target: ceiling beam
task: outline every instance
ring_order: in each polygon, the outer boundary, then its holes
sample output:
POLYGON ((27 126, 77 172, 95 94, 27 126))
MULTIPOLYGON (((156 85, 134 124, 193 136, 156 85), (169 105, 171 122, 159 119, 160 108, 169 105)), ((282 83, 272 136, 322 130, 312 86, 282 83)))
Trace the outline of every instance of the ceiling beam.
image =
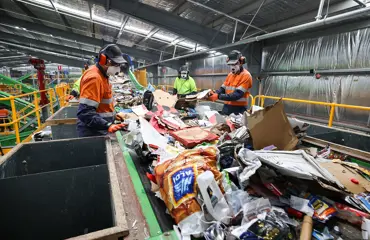
MULTIPOLYGON (((275 23, 260 27, 267 30, 271 32, 278 30, 287 28, 293 26, 309 22, 315 21, 315 17, 317 14, 317 10, 316 8, 315 10, 287 19, 275 23)), ((358 4, 351 0, 347 0, 334 4, 332 4, 329 9, 328 14, 330 16, 336 15, 341 13, 353 10, 360 8, 358 4)), ((257 32, 252 30, 250 34, 254 34, 257 32)), ((325 13, 326 15, 326 10, 325 13)))
POLYGON ((5 52, 0 51, 0 57, 7 57, 21 54, 21 53, 16 51, 12 51, 8 50, 10 51, 3 51, 5 52))
POLYGON ((93 38, 95 38, 95 25, 93 21, 92 14, 92 10, 91 3, 88 1, 87 0, 89 11, 90 23, 91 33, 93 38))
POLYGON ((117 43, 123 32, 123 30, 127 23, 129 19, 129 17, 127 16, 125 16, 121 24, 120 29, 115 39, 116 39, 115 42, 116 43, 117 43))
POLYGON ((5 63, 1 63, 0 61, 0 67, 7 67, 9 68, 20 67, 21 64, 27 64, 28 62, 29 61, 25 61, 23 62, 19 62, 5 63))
POLYGON ((15 56, 10 56, 6 57, 0 56, 0 62, 16 61, 19 61, 23 59, 27 59, 30 57, 26 55, 13 55, 15 56))
MULTIPOLYGON (((51 34, 55 37, 60 37, 67 40, 77 41, 78 42, 101 47, 109 43, 102 39, 98 39, 91 37, 71 32, 67 32, 59 29, 33 23, 15 18, 10 17, 0 16, 0 24, 16 27, 14 26, 20 26, 29 30, 37 32, 42 33, 48 36, 51 34)), ((157 61, 159 58, 159 54, 153 53, 138 49, 121 45, 117 45, 121 48, 122 52, 126 53, 136 58, 140 58, 149 60, 153 61, 153 60, 157 61)))
MULTIPOLYGON (((234 32, 236 32, 237 23, 241 23, 248 26, 249 27, 253 27, 251 28, 257 29, 266 33, 268 32, 264 30, 259 28, 259 27, 252 25, 252 23, 251 22, 253 21, 254 17, 253 18, 250 23, 248 23, 242 20, 225 13, 216 9, 209 7, 208 6, 197 2, 192 0, 186 0, 196 5, 211 11, 224 16, 227 18, 232 20, 235 21, 235 28, 234 32)), ((261 4, 259 6, 255 14, 253 15, 256 15, 266 0, 263 0, 261 4)))
POLYGON ((32 19, 32 21, 38 24, 43 25, 42 21, 40 20, 39 20, 38 16, 37 16, 31 11, 29 9, 24 3, 16 1, 13 1, 13 3, 14 3, 28 16, 32 19))
POLYGON ((30 57, 26 58, 28 59, 21 60, 7 61, 0 61, 0 66, 18 65, 28 63, 30 57))
POLYGON ((82 60, 78 60, 69 58, 67 56, 63 57, 64 56, 58 56, 51 54, 50 54, 43 52, 38 51, 38 49, 26 49, 22 47, 12 46, 2 42, 1 44, 6 45, 7 45, 8 48, 17 50, 22 51, 33 56, 40 58, 44 60, 50 61, 54 63, 64 64, 70 66, 78 67, 81 68, 83 67, 82 60))
MULTIPOLYGON (((0 32, 0 39, 7 40, 5 41, 10 41, 22 44, 27 44, 27 46, 35 46, 38 48, 42 48, 46 47, 50 49, 52 49, 61 53, 64 54, 67 52, 74 54, 84 55, 90 58, 97 55, 97 53, 92 51, 85 50, 71 47, 68 47, 63 45, 50 43, 45 41, 38 40, 25 37, 13 34, 6 33, 4 32, 0 32)), ((48 51, 50 50, 45 50, 48 51)))
POLYGON ((190 4, 191 3, 187 2, 187 0, 180 0, 180 3, 171 11, 174 13, 178 15, 179 15, 185 11, 185 10, 189 8, 190 4))
POLYGON ((161 29, 158 28, 155 28, 153 29, 148 33, 146 37, 137 42, 135 45, 139 45, 143 43, 150 38, 161 29))
MULTIPOLYGON (((210 39, 211 39, 217 34, 217 30, 212 29, 202 25, 196 23, 196 22, 180 17, 173 13, 160 9, 154 7, 143 3, 141 3, 136 0, 111 0, 111 9, 118 11, 136 18, 160 28, 184 37, 195 42, 205 45, 209 46, 210 39)), ((217 37, 211 45, 216 46, 222 45, 226 43, 227 37, 225 33, 219 33, 217 37)), ((89 0, 92 2, 104 6, 106 0, 89 0)))
POLYGON ((110 9, 111 1, 109 0, 105 0, 105 10, 108 12, 110 9))
POLYGON ((50 4, 51 4, 55 11, 58 15, 60 19, 61 19, 65 26, 68 31, 72 31, 72 29, 70 28, 72 28, 65 16, 61 14, 60 13, 54 3, 54 0, 49 0, 50 4))
MULTIPOLYGON (((245 3, 245 4, 234 11, 227 14, 233 17, 239 17, 244 14, 249 13, 255 14, 253 13, 256 12, 261 4, 261 1, 249 0, 245 3)), ((216 27, 224 23, 224 21, 228 18, 223 16, 213 20, 209 21, 206 25, 209 27, 216 27)), ((265 6, 272 2, 276 1, 278 0, 266 0, 264 4, 265 6)))

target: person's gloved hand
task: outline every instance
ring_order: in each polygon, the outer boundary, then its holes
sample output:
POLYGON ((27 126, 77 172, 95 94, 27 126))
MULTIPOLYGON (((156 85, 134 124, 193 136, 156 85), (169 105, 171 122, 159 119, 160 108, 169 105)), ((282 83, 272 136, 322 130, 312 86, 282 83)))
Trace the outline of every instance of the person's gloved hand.
POLYGON ((125 115, 124 113, 120 112, 115 115, 115 120, 123 122, 124 121, 126 116, 125 115))
POLYGON ((218 94, 217 93, 211 92, 211 94, 208 98, 209 101, 216 102, 214 101, 218 100, 218 94))
POLYGON ((114 133, 117 132, 117 131, 122 129, 126 126, 127 126, 126 124, 122 123, 118 124, 111 124, 108 129, 109 134, 110 133, 114 133))
POLYGON ((67 95, 66 97, 66 101, 72 100, 74 97, 73 95, 67 95))

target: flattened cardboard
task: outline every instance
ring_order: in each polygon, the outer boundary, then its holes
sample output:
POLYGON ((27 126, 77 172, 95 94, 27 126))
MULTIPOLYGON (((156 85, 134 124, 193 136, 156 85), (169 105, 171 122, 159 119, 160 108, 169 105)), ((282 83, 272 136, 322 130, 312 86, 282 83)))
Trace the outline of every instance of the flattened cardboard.
POLYGON ((324 162, 326 163, 320 163, 320 165, 326 169, 335 177, 345 186, 347 190, 354 194, 356 194, 361 193, 366 191, 370 191, 370 182, 368 181, 359 174, 353 169, 349 167, 346 167, 338 163, 328 162, 324 162), (353 178, 359 181, 359 184, 356 184, 351 181, 352 177, 353 178))
POLYGON ((273 105, 269 106, 262 110, 256 112, 249 116, 245 112, 245 119, 247 119, 248 127, 250 131, 253 142, 254 149, 258 150, 262 149, 267 146, 274 145, 280 150, 293 150, 297 146, 298 140, 288 120, 284 110, 284 106, 281 100, 273 105))
POLYGON ((199 127, 192 127, 194 128, 189 128, 173 132, 169 132, 171 133, 169 134, 181 143, 187 148, 191 148, 195 146, 204 142, 210 142, 218 139, 219 137, 216 135, 199 127))
POLYGON ((155 101, 160 105, 164 106, 173 107, 174 107, 177 101, 177 96, 173 95, 170 94, 161 90, 155 90, 153 93, 155 101))

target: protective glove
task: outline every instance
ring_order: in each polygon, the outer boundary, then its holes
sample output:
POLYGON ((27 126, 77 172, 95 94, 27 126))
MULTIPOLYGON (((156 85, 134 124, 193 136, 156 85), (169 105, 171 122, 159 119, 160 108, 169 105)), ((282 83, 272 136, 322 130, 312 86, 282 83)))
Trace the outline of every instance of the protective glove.
POLYGON ((115 120, 123 122, 125 119, 125 114, 121 112, 117 113, 115 116, 115 120))
POLYGON ((109 134, 110 133, 114 133, 117 132, 117 131, 122 129, 128 125, 122 123, 120 124, 111 124, 108 129, 109 134))
POLYGON ((72 100, 74 97, 73 95, 67 95, 66 97, 66 101, 72 100))
POLYGON ((210 96, 208 98, 209 101, 216 102, 214 101, 218 100, 218 95, 219 94, 215 93, 212 92, 210 96))

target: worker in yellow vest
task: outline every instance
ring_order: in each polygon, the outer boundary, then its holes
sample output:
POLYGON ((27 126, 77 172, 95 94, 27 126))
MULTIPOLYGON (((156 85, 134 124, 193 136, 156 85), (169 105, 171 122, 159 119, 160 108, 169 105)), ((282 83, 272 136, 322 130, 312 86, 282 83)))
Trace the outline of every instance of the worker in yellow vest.
POLYGON ((174 84, 173 95, 177 94, 179 98, 188 95, 192 94, 196 94, 197 92, 196 84, 193 78, 189 75, 189 71, 187 66, 185 65, 180 68, 178 72, 178 76, 175 80, 174 84))

